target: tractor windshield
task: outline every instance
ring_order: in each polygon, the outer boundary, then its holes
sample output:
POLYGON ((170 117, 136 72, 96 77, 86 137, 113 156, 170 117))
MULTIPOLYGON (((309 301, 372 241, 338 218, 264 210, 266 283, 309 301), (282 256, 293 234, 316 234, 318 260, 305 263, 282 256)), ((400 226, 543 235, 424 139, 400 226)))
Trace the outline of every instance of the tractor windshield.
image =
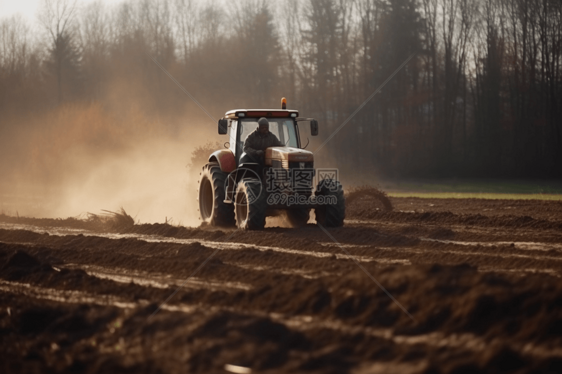
MULTIPOLYGON (((298 140, 294 120, 287 118, 266 118, 269 122, 269 129, 280 141, 284 145, 292 147, 298 147, 298 140)), ((244 141, 248 135, 258 127, 258 118, 247 118, 241 120, 240 141, 244 141)))

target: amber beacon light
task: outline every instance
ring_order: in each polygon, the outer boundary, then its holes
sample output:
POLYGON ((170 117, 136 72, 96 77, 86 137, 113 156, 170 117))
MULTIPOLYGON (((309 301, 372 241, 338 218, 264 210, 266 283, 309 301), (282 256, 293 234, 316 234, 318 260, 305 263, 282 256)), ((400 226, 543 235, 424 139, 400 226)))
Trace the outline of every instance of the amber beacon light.
POLYGON ((282 109, 286 109, 287 107, 287 101, 285 97, 284 96, 281 100, 281 103, 282 109))

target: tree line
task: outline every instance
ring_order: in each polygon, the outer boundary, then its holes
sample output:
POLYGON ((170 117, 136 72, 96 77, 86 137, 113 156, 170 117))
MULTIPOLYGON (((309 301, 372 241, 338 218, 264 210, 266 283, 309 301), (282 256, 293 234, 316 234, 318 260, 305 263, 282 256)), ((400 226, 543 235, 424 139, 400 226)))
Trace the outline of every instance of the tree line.
POLYGON ((100 1, 81 7, 71 0, 45 0, 33 25, 17 16, 0 20, 0 131, 8 134, 17 116, 35 116, 72 105, 100 105, 105 112, 117 114, 135 111, 160 118, 185 118, 167 126, 172 134, 180 126, 212 126, 163 72, 152 62, 153 57, 193 95, 217 119, 227 110, 239 107, 277 107, 282 96, 305 116, 318 118, 325 139, 406 61, 411 59, 320 152, 341 166, 394 177, 562 177, 562 2, 553 0, 235 0, 228 2, 185 0, 137 0, 109 6, 100 1))

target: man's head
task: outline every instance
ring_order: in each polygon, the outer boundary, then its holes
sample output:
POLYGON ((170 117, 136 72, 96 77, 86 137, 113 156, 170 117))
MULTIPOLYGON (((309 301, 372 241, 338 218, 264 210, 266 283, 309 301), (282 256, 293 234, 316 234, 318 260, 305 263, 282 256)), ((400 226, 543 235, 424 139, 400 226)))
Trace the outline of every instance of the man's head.
POLYGON ((258 121, 258 131, 260 135, 267 135, 269 132, 269 124, 268 120, 264 117, 261 117, 258 121))

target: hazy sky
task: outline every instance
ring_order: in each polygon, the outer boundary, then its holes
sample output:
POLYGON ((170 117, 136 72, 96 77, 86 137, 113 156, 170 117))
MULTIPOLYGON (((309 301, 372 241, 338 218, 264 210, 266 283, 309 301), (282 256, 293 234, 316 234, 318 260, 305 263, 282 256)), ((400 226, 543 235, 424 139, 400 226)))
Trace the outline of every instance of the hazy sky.
MULTIPOLYGON (((31 22, 34 22, 36 18, 36 12, 43 0, 0 0, 0 18, 8 17, 17 13, 21 13, 25 17, 31 22)), ((107 4, 112 4, 119 3, 125 0, 103 0, 107 4)), ((95 0, 77 0, 77 4, 82 5, 87 4, 95 0)))

